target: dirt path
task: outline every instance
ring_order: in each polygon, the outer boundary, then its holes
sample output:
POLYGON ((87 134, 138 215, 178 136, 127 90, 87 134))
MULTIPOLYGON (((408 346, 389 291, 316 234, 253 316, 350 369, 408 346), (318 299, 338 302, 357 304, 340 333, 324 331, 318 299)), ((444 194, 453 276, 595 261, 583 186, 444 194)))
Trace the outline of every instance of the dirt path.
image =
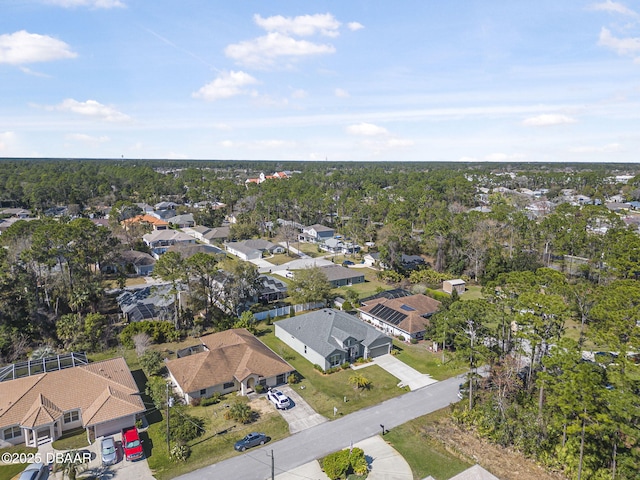
POLYGON ((558 473, 550 473, 543 468, 521 454, 512 450, 499 447, 479 438, 472 432, 462 430, 457 425, 453 424, 450 418, 444 418, 424 426, 423 429, 426 435, 444 444, 447 450, 468 460, 474 461, 493 473, 502 480, 566 480, 566 477, 558 473))

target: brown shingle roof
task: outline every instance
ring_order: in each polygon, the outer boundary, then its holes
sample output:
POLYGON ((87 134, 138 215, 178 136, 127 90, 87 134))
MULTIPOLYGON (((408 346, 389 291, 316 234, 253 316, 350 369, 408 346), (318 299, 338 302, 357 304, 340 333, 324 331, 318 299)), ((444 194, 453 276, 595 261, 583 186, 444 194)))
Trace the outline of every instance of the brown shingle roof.
POLYGON ((295 369, 291 366, 245 329, 232 329, 202 337, 201 342, 207 347, 206 351, 173 360, 167 362, 167 368, 185 393, 192 392, 235 380, 242 381, 253 373, 266 378, 290 372, 295 369))
POLYGON ((422 294, 389 299, 385 298, 379 298, 369 301, 357 310, 376 316, 370 312, 377 306, 381 304, 407 316, 399 324, 395 325, 402 330, 411 334, 423 331, 429 322, 424 316, 430 316, 438 310, 440 302, 432 298, 422 294), (403 309, 403 305, 409 306, 413 310, 403 309))
POLYGON ((31 376, 8 381, 0 382, 0 428, 17 424, 34 425, 51 422, 51 418, 58 418, 64 412, 80 408, 84 427, 131 414, 144 412, 145 408, 139 394, 137 386, 123 358, 115 358, 99 362, 31 376), (95 402, 106 395, 108 398, 100 404, 103 408, 97 408, 95 402), (92 417, 88 419, 87 412, 92 417))

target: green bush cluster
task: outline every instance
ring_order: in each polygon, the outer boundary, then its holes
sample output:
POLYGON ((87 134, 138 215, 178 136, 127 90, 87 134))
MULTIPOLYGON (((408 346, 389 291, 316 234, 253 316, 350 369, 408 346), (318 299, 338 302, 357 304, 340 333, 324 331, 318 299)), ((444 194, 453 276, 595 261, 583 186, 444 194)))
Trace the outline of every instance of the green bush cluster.
POLYGON ((200 402, 200 405, 204 407, 212 405, 217 404, 221 401, 222 396, 219 392, 215 392, 212 396, 206 398, 202 398, 200 402))
POLYGON ((169 435, 171 440, 181 443, 186 443, 196 438, 204 433, 204 420, 188 414, 185 407, 181 405, 177 405, 172 408, 170 412, 169 427, 169 435))
POLYGON ((342 450, 328 455, 321 460, 322 467, 326 475, 332 480, 339 479, 346 479, 350 474, 354 474, 362 476, 368 474, 368 465, 362 449, 355 447, 356 448, 342 450))
POLYGON ((175 329, 173 323, 164 321, 144 320, 146 321, 135 322, 126 326, 119 335, 120 341, 124 346, 131 349, 135 347, 133 338, 136 334, 145 333, 151 337, 154 343, 162 343, 181 340, 181 332, 175 329))
POLYGON ((186 462, 189 457, 191 453, 191 449, 188 445, 184 444, 179 444, 172 447, 170 452, 170 456, 173 461, 178 462, 186 462))

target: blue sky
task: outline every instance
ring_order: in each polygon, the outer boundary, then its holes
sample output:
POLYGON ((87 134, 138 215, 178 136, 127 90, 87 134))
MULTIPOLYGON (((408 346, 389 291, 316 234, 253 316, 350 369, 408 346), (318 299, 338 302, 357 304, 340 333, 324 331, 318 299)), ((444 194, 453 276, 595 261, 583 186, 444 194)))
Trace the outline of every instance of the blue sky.
POLYGON ((1 0, 0 15, 0 157, 34 157, 252 159, 298 160, 471 161, 640 162, 640 1, 539 0, 533 3, 504 0, 338 0, 332 1, 268 0, 1 0))

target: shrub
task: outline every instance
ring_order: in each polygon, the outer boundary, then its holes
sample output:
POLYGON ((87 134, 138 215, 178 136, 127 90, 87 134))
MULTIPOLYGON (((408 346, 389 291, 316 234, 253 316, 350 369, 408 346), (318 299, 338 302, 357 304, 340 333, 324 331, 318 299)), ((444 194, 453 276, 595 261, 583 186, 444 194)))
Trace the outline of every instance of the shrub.
POLYGON ((260 384, 256 384, 254 388, 255 392, 259 394, 263 393, 265 389, 265 387, 264 386, 260 384))
POLYGON ((413 344, 417 344, 418 342, 419 341, 415 338, 411 337, 410 339, 410 343, 413 344))
POLYGON ((196 397, 198 398, 191 398, 189 404, 190 402, 190 406, 196 407, 201 405, 202 401, 202 398, 200 397, 196 397))
POLYGON ((296 372, 292 372, 288 377, 287 381, 289 385, 290 384, 296 384, 300 382, 300 375, 296 372))
POLYGON ((322 373, 324 373, 324 369, 319 365, 318 364, 314 364, 313 367, 316 370, 322 373))
POLYGON ((191 453, 191 449, 188 445, 184 444, 180 444, 173 446, 170 452, 170 456, 172 460, 178 462, 178 461, 183 462, 187 460, 191 453))
POLYGON ((203 398, 201 400, 200 405, 204 407, 204 406, 208 406, 216 404, 218 404, 221 400, 222 395, 218 392, 215 392, 211 397, 203 398))
POLYGON ((185 412, 186 406, 178 405, 171 408, 169 423, 169 435, 172 440, 185 443, 194 439, 204 433, 204 420, 191 415, 185 412))
POLYGON ((326 475, 332 479, 339 479, 346 478, 351 474, 361 475, 366 475, 368 471, 368 465, 363 450, 356 447, 350 450, 346 449, 328 455, 322 459, 321 463, 326 475))
POLYGON ((342 362, 341 369, 345 370, 349 368, 350 368, 350 363, 346 361, 343 364, 342 362))
POLYGON ((228 420, 233 420, 239 423, 246 424, 250 423, 254 418, 254 412, 248 405, 244 403, 236 402, 231 407, 226 410, 224 414, 224 418, 228 420))
POLYGON ((349 377, 348 382, 354 389, 369 390, 372 386, 372 381, 367 378, 363 375, 359 373, 355 373, 349 377))

